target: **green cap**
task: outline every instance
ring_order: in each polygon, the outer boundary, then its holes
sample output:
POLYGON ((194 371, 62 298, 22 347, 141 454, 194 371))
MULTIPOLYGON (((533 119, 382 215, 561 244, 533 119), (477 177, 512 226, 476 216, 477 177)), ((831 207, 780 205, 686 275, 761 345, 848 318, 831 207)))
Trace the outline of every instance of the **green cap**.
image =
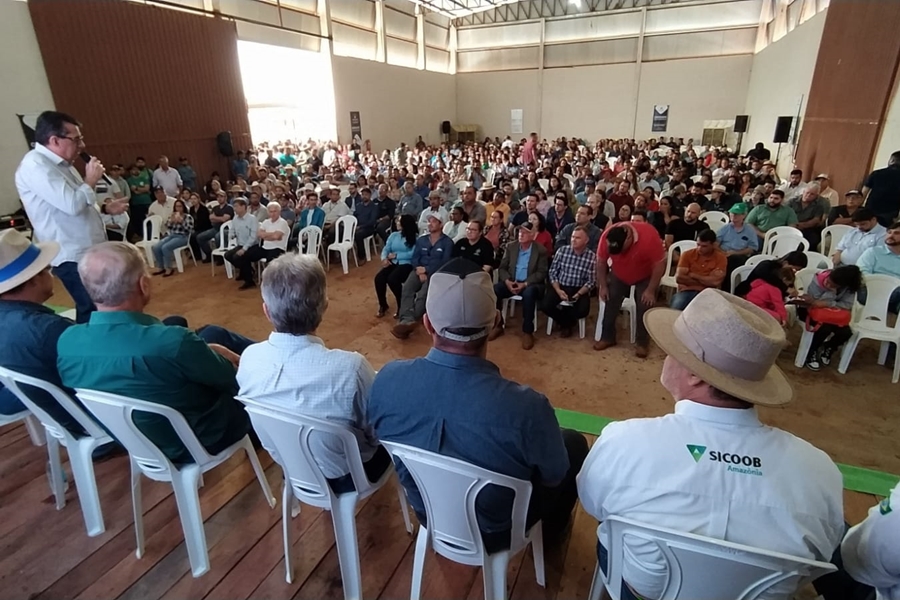
POLYGON ((742 202, 738 202, 729 209, 729 213, 734 214, 748 214, 748 207, 746 203, 742 202))

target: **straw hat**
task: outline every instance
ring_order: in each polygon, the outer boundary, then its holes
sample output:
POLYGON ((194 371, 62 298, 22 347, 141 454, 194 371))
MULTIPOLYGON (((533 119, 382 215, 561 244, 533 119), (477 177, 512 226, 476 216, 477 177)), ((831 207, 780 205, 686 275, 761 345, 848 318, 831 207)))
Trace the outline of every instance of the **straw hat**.
POLYGON ((793 399, 793 390, 782 371, 774 363, 786 342, 785 335, 777 321, 761 309, 747 301, 719 290, 707 289, 696 296, 684 311, 661 308, 651 309, 644 315, 644 322, 653 340, 670 356, 698 377, 713 387, 733 396, 751 403, 766 406, 783 406, 793 399))
POLYGON ((59 252, 59 245, 53 241, 44 242, 36 244, 31 243, 25 236, 15 229, 0 230, 0 294, 5 293, 28 281, 37 275, 50 264, 59 252))

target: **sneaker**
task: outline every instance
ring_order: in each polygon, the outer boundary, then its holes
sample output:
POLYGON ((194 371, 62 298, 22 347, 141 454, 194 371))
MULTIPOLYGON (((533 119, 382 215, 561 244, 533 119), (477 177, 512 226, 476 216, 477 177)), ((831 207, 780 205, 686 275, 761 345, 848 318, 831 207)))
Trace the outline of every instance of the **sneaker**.
POLYGON ((813 356, 807 360, 805 367, 812 371, 817 372, 821 369, 822 364, 819 360, 818 356, 813 356))
POLYGON ((830 348, 826 348, 821 351, 819 358, 819 362, 826 366, 830 365, 832 355, 835 349, 830 348))

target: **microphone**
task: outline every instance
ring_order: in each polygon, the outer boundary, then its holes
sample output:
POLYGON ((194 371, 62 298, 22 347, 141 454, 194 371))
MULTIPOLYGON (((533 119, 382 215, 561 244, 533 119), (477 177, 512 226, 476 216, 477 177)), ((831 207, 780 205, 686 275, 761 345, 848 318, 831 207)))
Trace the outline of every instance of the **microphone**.
MULTIPOLYGON (((81 152, 79 155, 80 157, 86 164, 90 162, 92 158, 91 155, 86 152, 81 152)), ((113 184, 112 180, 104 173, 101 176, 104 181, 109 185, 113 184)))

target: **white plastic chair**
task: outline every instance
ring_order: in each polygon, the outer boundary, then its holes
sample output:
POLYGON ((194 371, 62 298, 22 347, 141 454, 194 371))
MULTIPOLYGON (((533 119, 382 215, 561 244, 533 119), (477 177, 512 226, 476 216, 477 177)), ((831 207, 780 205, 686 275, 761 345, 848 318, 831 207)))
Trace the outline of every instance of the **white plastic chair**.
POLYGON ((660 286, 669 287, 677 290, 676 275, 671 274, 676 263, 674 257, 676 251, 683 253, 685 251, 697 247, 697 242, 690 240, 682 240, 684 241, 674 242, 668 249, 666 259, 666 265, 665 270, 660 282, 660 286))
POLYGON ((484 600, 501 600, 507 597, 506 587, 509 558, 532 544, 536 579, 540 586, 545 587, 545 577, 542 530, 540 520, 526 532, 526 516, 532 489, 531 483, 487 470, 463 461, 398 443, 383 441, 384 445, 394 457, 402 462, 415 482, 424 504, 428 526, 420 526, 416 543, 410 599, 420 599, 426 551, 429 547, 442 556, 457 563, 483 567, 484 600), (489 554, 485 551, 477 521, 475 505, 478 493, 489 484, 510 489, 514 494, 511 516, 510 549, 489 554))
POLYGON ((467 187, 469 186, 469 182, 464 180, 462 180, 455 183, 455 185, 460 193, 464 192, 467 187))
POLYGON ((838 224, 828 226, 823 229, 821 237, 821 252, 826 256, 830 257, 843 237, 855 228, 851 226, 838 224))
POLYGON ((665 562, 666 574, 666 586, 658 600, 688 599, 693 600, 754 600, 764 596, 771 589, 788 581, 793 582, 798 589, 820 576, 838 570, 832 564, 716 539, 654 526, 610 515, 605 522, 609 528, 608 557, 606 573, 597 564, 589 596, 590 600, 599 600, 604 587, 613 600, 619 600, 622 588, 625 554, 624 539, 645 541, 654 544, 665 562))
POLYGON ((735 294, 735 291, 738 285, 748 278, 750 274, 753 270, 754 266, 746 264, 736 268, 731 275, 730 289, 732 294, 735 294))
POLYGON ((185 537, 185 543, 194 578, 199 577, 209 571, 209 559, 198 492, 202 474, 223 463, 240 450, 245 450, 271 508, 275 506, 275 501, 248 435, 215 456, 210 455, 202 445, 182 415, 173 408, 159 404, 94 390, 76 389, 76 395, 82 402, 116 437, 129 453, 131 464, 131 485, 137 550, 136 557, 142 557, 144 550, 144 536, 142 515, 141 474, 155 481, 169 481, 172 485, 185 537), (137 428, 132 418, 135 411, 154 414, 166 418, 192 457, 195 463, 176 466, 137 428))
POLYGON ((341 261, 344 274, 348 274, 349 270, 348 261, 348 254, 352 254, 355 263, 357 267, 359 266, 354 245, 355 235, 357 224, 357 218, 351 215, 346 215, 337 219, 334 225, 335 231, 336 241, 330 244, 326 249, 326 270, 330 268, 330 256, 331 252, 338 252, 341 257, 341 261))
MULTIPOLYGON (((622 304, 621 310, 629 314, 630 336, 630 341, 633 345, 636 341, 637 309, 635 294, 635 287, 631 285, 629 297, 625 298, 622 304)), ((603 329, 603 322, 606 305, 604 301, 600 300, 596 327, 594 337, 595 341, 601 340, 603 329)))
POLYGON ((549 179, 541 178, 537 180, 539 185, 546 193, 549 189, 549 179))
POLYGON ((180 274, 184 272, 184 268, 182 252, 186 250, 189 254, 192 261, 195 267, 197 266, 196 258, 192 249, 189 243, 183 246, 179 247, 174 250, 174 254, 176 265, 177 270, 180 274))
POLYGON ((282 502, 282 517, 286 578, 287 584, 293 581, 289 530, 291 517, 300 513, 299 507, 293 512, 291 508, 296 500, 331 512, 345 598, 362 599, 362 584, 355 517, 357 502, 372 495, 392 479, 396 485, 407 532, 412 533, 407 502, 391 465, 375 483, 370 482, 366 475, 355 435, 343 425, 301 415, 261 404, 249 398, 237 397, 245 405, 254 427, 264 446, 282 468, 284 475, 282 502), (356 491, 336 495, 314 457, 309 438, 314 435, 329 435, 336 439, 346 457, 356 491))
MULTIPOLYGON (((802 368, 805 364, 811 345, 814 332, 807 329, 805 322, 801 322, 802 332, 800 341, 794 363, 796 368, 802 368)), ((808 288, 813 277, 821 270, 813 266, 809 266, 797 272, 795 276, 795 287, 798 295, 804 294, 808 288)), ((796 315, 796 308, 788 305, 789 313, 796 315)))
MULTIPOLYGON (((581 318, 578 320, 579 334, 580 339, 584 339, 586 335, 586 318, 581 318)), ((550 336, 552 333, 553 319, 548 317, 546 335, 550 336)))
POLYGON ((807 268, 814 268, 819 270, 826 269, 833 269, 834 267, 833 261, 827 255, 813 251, 806 251, 804 252, 807 257, 807 268))
POLYGON ((47 442, 43 430, 39 422, 30 411, 26 409, 18 413, 6 415, 0 413, 0 427, 17 423, 23 421, 33 445, 38 446, 44 446, 47 442))
POLYGON ((574 187, 575 181, 576 180, 575 176, 569 173, 564 173, 563 176, 569 182, 570 186, 574 187))
MULTIPOLYGON (((515 310, 515 302, 524 301, 521 295, 517 294, 505 299, 501 303, 501 314, 504 319, 504 325, 512 317, 514 316, 515 310)), ((536 302, 534 313, 534 323, 535 329, 537 329, 538 315, 538 308, 536 302)))
POLYGON ((321 243, 323 232, 318 226, 310 225, 300 230, 298 234, 298 252, 302 254, 308 254, 316 256, 320 255, 322 251, 321 243))
POLYGON ((861 339, 871 339, 881 342, 878 365, 885 365, 891 342, 899 346, 896 352, 892 377, 892 383, 900 382, 900 317, 897 318, 893 326, 888 326, 889 306, 891 294, 900 287, 900 279, 887 275, 865 275, 865 283, 867 291, 866 304, 858 307, 858 316, 851 325, 853 335, 843 348, 838 369, 838 373, 845 374, 858 344, 861 339))
POLYGON ((729 219, 728 214, 718 211, 707 211, 699 216, 700 221, 707 223, 712 230, 717 233, 722 228, 729 223, 729 219))
POLYGON ((92 537, 102 534, 105 530, 91 453, 98 447, 114 441, 69 395, 58 387, 45 381, 0 367, 0 382, 20 400, 42 424, 45 432, 50 465, 50 477, 57 510, 61 510, 65 505, 65 481, 59 449, 61 443, 67 450, 88 535, 92 537), (30 399, 20 386, 29 386, 40 389, 51 395, 84 429, 87 435, 83 437, 76 437, 30 399))
POLYGON ((768 254, 758 254, 753 256, 752 256, 746 261, 744 266, 749 266, 754 267, 761 262, 770 260, 774 260, 779 257, 768 254))
MULTIPOLYGON (((801 231, 795 227, 789 226, 778 226, 767 231, 764 237, 762 252, 764 254, 775 254, 773 247, 774 239, 780 236, 797 240, 791 250, 795 250, 800 241, 804 239, 801 231)), ((783 247, 787 247, 787 240, 783 240, 783 247)), ((804 249, 808 251, 808 241, 804 249)))
POLYGON ((798 238, 791 236, 782 235, 774 237, 769 245, 769 252, 777 258, 781 258, 793 251, 800 249, 805 252, 809 250, 809 242, 803 237, 798 238))
POLYGON ((233 265, 228 261, 223 259, 226 252, 236 246, 236 240, 232 233, 232 224, 230 221, 222 224, 219 231, 220 241, 219 247, 211 251, 211 259, 212 276, 215 277, 215 257, 222 257, 224 264, 227 278, 233 278, 233 265))
POLYGON ((152 248, 160 239, 162 220, 161 216, 157 215, 150 215, 143 221, 143 239, 134 245, 144 250, 148 264, 151 268, 155 266, 155 261, 152 252, 152 248))

